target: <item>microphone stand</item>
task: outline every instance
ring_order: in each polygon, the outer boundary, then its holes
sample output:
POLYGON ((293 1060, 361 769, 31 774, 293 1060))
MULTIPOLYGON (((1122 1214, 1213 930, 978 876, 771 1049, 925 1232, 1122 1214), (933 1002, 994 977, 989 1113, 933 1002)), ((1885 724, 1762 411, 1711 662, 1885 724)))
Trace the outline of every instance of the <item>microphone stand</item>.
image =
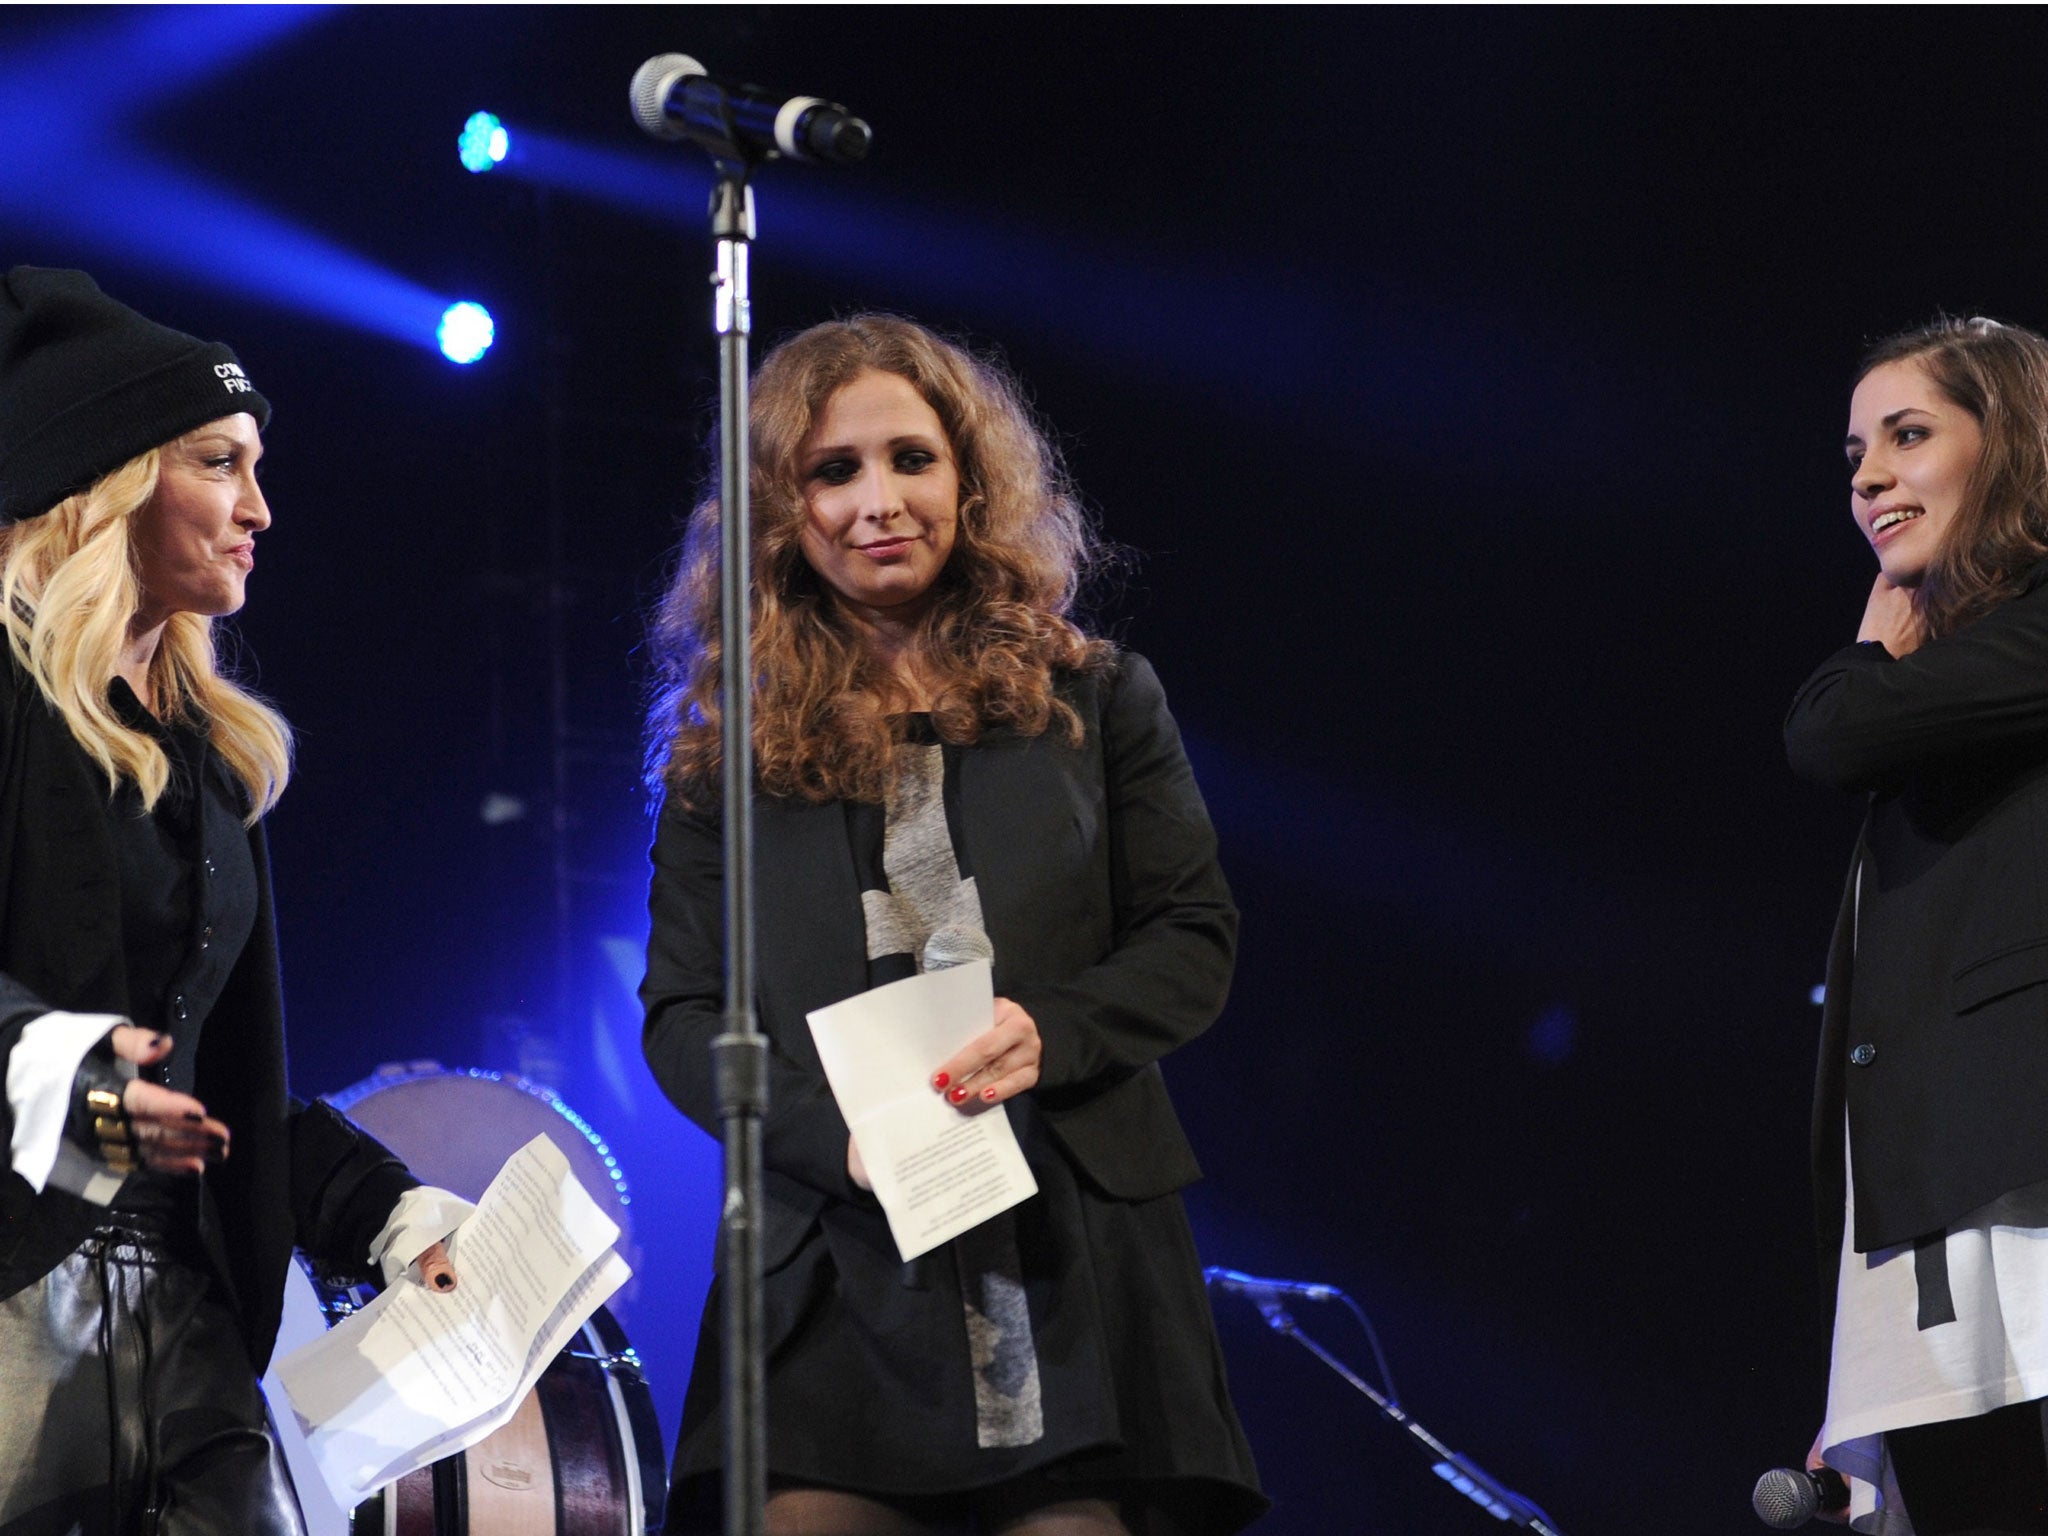
POLYGON ((720 470, 721 736, 725 921, 725 1029, 712 1043, 714 1076, 722 1133, 724 1184, 719 1241, 723 1281, 724 1527, 727 1536, 761 1536, 765 1525, 766 1475, 765 1382, 762 1283, 762 1125, 768 1105, 767 1047, 755 1013, 755 969, 751 613, 750 455, 748 341, 752 329, 747 265, 756 222, 746 160, 713 150, 718 176, 710 206, 715 249, 714 324, 720 351, 720 470))
POLYGON ((636 121, 658 139, 690 138, 711 156, 717 176, 709 210, 716 252, 714 323, 720 354, 720 558, 725 1028, 710 1045, 725 1172, 718 1248, 723 1285, 724 1529, 726 1536, 763 1536, 766 1498, 765 1348, 762 1288, 763 1123, 768 1106, 768 1050, 754 1009, 756 956, 752 721, 750 465, 748 341, 752 328, 747 264, 756 229, 749 175, 754 164, 782 153, 849 164, 866 153, 870 130, 840 108, 808 98, 792 98, 775 117, 772 144, 752 118, 760 105, 745 87, 735 93, 709 80, 694 59, 673 53, 648 60, 635 75, 629 94, 636 121), (678 114, 673 98, 678 82, 693 80, 699 97, 678 114), (813 110, 825 110, 816 134, 804 126, 813 110), (786 127, 781 118, 801 108, 786 127))
POLYGON ((725 1282, 723 1319, 725 1431, 725 1536, 763 1536, 768 1498, 768 1396, 762 1316, 762 1118, 768 1114, 768 1043, 754 1011, 754 571, 748 475, 752 461, 748 430, 748 338, 755 328, 748 288, 748 251, 754 240, 754 192, 739 144, 698 141, 710 151, 720 178, 711 195, 711 235, 717 244, 717 269, 713 274, 713 326, 719 341, 719 683, 721 782, 725 828, 725 1031, 710 1043, 725 1168, 725 1197, 719 1208, 719 1273, 725 1282))
POLYGON ((1454 1452, 1400 1406, 1359 1377, 1345 1363, 1302 1330, 1277 1296, 1254 1296, 1254 1300, 1264 1320, 1277 1333, 1294 1340, 1374 1404, 1385 1417, 1405 1430, 1432 1463, 1433 1473, 1498 1519, 1534 1531, 1539 1536, 1562 1536, 1546 1514, 1531 1501, 1508 1489, 1462 1454, 1454 1452))

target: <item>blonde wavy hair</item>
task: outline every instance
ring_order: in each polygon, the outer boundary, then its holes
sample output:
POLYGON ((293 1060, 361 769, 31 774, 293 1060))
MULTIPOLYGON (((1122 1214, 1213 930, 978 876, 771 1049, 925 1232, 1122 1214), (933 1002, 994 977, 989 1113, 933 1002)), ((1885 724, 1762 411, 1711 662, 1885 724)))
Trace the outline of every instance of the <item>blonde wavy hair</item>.
MULTIPOLYGON (((108 705, 107 691, 140 601, 139 565, 134 542, 134 519, 156 492, 162 450, 150 449, 38 516, 0 528, 0 607, 12 655, 113 786, 125 777, 139 787, 144 808, 152 810, 168 786, 171 769, 166 753, 151 737, 126 726, 108 705)), ((206 725, 214 748, 246 790, 250 825, 274 805, 289 779, 292 734, 281 715, 220 671, 212 618, 179 612, 168 620, 151 664, 150 679, 160 715, 206 725)))
MULTIPOLYGON (((878 371, 906 378, 937 414, 958 465, 961 494, 956 542, 915 635, 920 675, 930 680, 933 728, 948 743, 970 744, 994 726, 1032 737, 1054 728, 1078 745, 1083 722, 1056 690, 1056 673, 1098 669, 1114 654, 1108 641, 1088 637, 1070 616, 1080 582, 1102 552, 1057 454, 1007 371, 905 318, 865 313, 808 329, 771 351, 753 380, 750 416, 755 694, 754 746, 759 786, 769 794, 812 801, 882 801, 894 775, 908 701, 889 666, 875 659, 799 546, 808 513, 797 455, 830 396, 863 372, 878 371)), ((649 780, 696 804, 716 796, 720 759, 719 510, 715 484, 691 515, 674 577, 651 625, 655 692, 649 719, 649 780)))

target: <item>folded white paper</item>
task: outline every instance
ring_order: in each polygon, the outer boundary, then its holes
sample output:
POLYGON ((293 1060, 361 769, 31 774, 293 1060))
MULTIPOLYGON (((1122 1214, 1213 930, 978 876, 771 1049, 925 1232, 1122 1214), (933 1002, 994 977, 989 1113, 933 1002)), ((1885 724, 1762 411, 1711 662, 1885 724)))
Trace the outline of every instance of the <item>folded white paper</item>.
POLYGON ((447 1245, 459 1282, 452 1292, 437 1292, 409 1275, 345 1321, 277 1363, 277 1372, 324 1480, 341 1508, 350 1508, 397 1478, 478 1443, 510 1418, 539 1377, 594 1310, 630 1277, 630 1269, 611 1248, 620 1232, 577 1181, 561 1151, 543 1134, 509 1158, 447 1245))
POLYGON ((998 1105, 964 1112, 930 1087, 930 1076, 943 1062, 991 1025, 994 1011, 990 964, 983 959, 890 983, 808 1014, 809 1025, 834 1096, 851 1130, 903 1260, 910 1260, 1036 1194, 1037 1187, 1006 1115, 998 1105))

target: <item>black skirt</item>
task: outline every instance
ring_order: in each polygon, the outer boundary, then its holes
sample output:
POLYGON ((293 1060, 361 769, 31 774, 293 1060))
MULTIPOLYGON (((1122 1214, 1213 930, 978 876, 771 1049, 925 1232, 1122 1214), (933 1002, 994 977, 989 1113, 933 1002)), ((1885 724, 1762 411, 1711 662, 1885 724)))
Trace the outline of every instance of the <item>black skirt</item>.
MULTIPOLYGON (((982 1447, 959 1269, 950 1243, 908 1264, 901 1262, 878 1204, 832 1203, 792 1257, 764 1278, 768 1461, 771 1477, 902 1499, 967 1492, 1032 1474, 1100 1496, 1108 1489, 1176 1511, 1174 1526, 1196 1536, 1228 1536, 1265 1511, 1252 1458, 1231 1403, 1194 1243, 1178 1195, 1133 1202, 1111 1199, 1078 1175, 1024 1098, 1008 1106, 1040 1191, 1000 1219, 1012 1221, 1039 1369, 1044 1434, 1028 1445, 982 1447)), ((674 1464, 676 1519, 714 1507, 721 1460, 722 1278, 708 1296, 674 1464)))

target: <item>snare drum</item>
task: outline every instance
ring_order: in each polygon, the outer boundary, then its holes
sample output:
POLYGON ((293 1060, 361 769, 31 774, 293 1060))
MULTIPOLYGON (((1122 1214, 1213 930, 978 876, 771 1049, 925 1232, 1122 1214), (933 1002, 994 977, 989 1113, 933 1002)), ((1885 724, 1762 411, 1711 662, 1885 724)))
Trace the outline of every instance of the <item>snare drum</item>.
MULTIPOLYGON (((476 1446, 402 1478, 353 1511, 342 1511, 328 1494, 273 1371, 263 1383, 312 1536, 646 1536, 662 1527, 667 1464, 650 1391, 626 1335, 609 1310, 601 1306, 544 1373, 510 1420, 476 1446)), ((556 1097, 520 1079, 415 1065, 389 1070, 329 1099, 430 1181, 474 1200, 503 1161, 540 1130, 561 1146, 586 1188, 625 1230, 626 1186, 602 1141, 556 1097), (451 1123, 464 1125, 462 1137, 447 1135, 451 1123)), ((276 1357, 281 1358, 355 1310, 366 1294, 323 1285, 297 1264, 290 1267, 276 1357)))

